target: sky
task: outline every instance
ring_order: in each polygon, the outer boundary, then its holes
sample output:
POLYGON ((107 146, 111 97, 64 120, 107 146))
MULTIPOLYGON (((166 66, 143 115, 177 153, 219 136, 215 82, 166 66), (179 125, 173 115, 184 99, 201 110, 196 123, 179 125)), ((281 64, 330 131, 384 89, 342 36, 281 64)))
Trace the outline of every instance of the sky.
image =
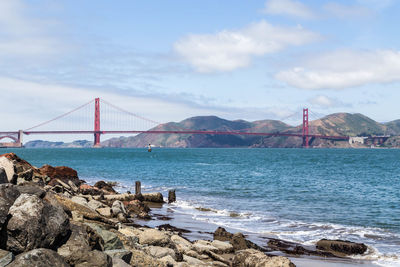
POLYGON ((16 0, 0 0, 0 131, 25 129, 69 111, 98 97, 131 112, 158 122, 179 121, 192 116, 215 115, 228 119, 260 120, 265 119, 277 119, 295 125, 300 123, 302 108, 308 107, 312 113, 311 119, 337 112, 361 113, 383 123, 400 118, 399 100, 400 96, 400 44, 399 25, 400 1, 396 0, 301 0, 218 0, 189 1, 185 0, 123 1, 88 0, 84 1, 16 0))

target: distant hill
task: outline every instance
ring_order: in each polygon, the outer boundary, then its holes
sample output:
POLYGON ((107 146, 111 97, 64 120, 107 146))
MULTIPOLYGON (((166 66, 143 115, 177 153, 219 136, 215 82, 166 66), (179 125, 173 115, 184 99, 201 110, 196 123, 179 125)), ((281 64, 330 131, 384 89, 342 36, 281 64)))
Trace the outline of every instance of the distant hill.
POLYGON ((384 124, 388 129, 388 132, 389 130, 390 134, 395 135, 400 135, 400 118, 399 120, 395 120, 390 122, 388 122, 384 124))
MULTIPOLYGON (((114 138, 104 141, 101 145, 109 147, 144 147, 150 144, 160 147, 247 147, 251 146, 262 138, 255 136, 225 135, 173 134, 150 134, 145 133, 130 137, 124 137, 114 138)), ((283 131, 292 127, 280 121, 268 120, 250 122, 242 120, 229 121, 215 116, 200 116, 186 119, 178 123, 171 122, 157 126, 151 130, 184 130, 182 129, 199 130, 230 131, 263 132, 272 132, 283 131)))
MULTIPOLYGON (((102 145, 106 147, 145 147, 149 144, 159 147, 285 147, 302 147, 302 139, 297 137, 268 137, 256 136, 222 135, 176 134, 150 134, 144 133, 136 136, 126 137, 112 138, 103 142, 102 145)), ((400 133, 400 120, 385 124, 379 123, 359 113, 354 114, 346 113, 335 113, 314 121, 309 121, 309 133, 321 135, 365 136, 391 134, 400 133)), ((258 132, 266 132, 270 133, 277 132, 298 133, 302 133, 302 124, 294 127, 280 121, 272 120, 264 120, 251 122, 242 120, 229 121, 215 116, 200 116, 186 119, 180 122, 171 122, 164 124, 160 124, 151 130, 181 130, 185 129, 200 130, 233 131, 258 132)), ((310 145, 318 147, 349 147, 348 141, 334 141, 319 139, 310 139, 310 145)))
POLYGON ((70 143, 59 142, 55 142, 39 140, 35 140, 33 141, 29 141, 23 145, 27 148, 88 148, 93 146, 93 142, 92 142, 85 140, 80 140, 74 141, 70 143))
POLYGON ((384 135, 387 131, 387 126, 379 123, 359 113, 354 114, 346 113, 336 113, 327 116, 321 119, 313 121, 310 124, 317 133, 324 135, 337 135, 356 136, 379 135, 384 135))

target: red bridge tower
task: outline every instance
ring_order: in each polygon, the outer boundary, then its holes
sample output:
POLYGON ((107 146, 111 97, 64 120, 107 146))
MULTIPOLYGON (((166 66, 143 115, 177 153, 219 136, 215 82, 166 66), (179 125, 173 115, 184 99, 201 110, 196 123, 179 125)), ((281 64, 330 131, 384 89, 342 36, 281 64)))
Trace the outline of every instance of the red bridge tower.
POLYGON ((309 146, 309 135, 308 118, 308 108, 303 108, 303 127, 302 129, 303 147, 308 148, 309 146))
POLYGON ((100 147, 100 100, 101 99, 97 98, 95 100, 95 105, 94 124, 94 132, 95 130, 94 137, 94 147, 100 147))

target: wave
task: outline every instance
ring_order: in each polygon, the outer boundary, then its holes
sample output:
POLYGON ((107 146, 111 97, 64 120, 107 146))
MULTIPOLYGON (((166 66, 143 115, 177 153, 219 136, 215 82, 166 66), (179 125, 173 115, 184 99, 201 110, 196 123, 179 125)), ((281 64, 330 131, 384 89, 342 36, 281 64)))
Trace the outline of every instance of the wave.
POLYGON ((315 222, 311 223, 299 221, 281 219, 269 214, 258 214, 254 212, 246 211, 238 212, 226 209, 217 209, 205 206, 193 201, 183 201, 181 200, 169 205, 172 210, 189 215, 193 219, 244 232, 267 237, 272 237, 294 242, 300 243, 304 245, 315 245, 317 241, 324 238, 329 239, 339 239, 365 243, 369 249, 364 255, 359 255, 350 257, 359 260, 363 260, 371 262, 380 266, 400 266, 400 235, 380 228, 351 226, 329 223, 321 223, 315 222))

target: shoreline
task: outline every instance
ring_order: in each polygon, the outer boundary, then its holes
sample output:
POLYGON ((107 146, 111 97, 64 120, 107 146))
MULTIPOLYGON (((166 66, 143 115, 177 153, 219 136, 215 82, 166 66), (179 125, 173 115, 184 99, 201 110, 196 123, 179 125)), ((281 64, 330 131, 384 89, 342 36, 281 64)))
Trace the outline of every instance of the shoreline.
MULTIPOLYGON (((236 232, 240 232, 236 229, 208 222, 196 220, 189 214, 175 211, 176 206, 165 203, 162 205, 151 205, 153 216, 151 220, 143 220, 137 224, 154 228, 160 225, 169 224, 175 227, 184 229, 190 231, 189 233, 182 233, 182 236, 192 241, 199 240, 213 240, 213 232, 220 226, 224 227, 229 232, 235 233, 236 232), (170 218, 169 220, 159 219, 165 217, 170 218)), ((338 267, 342 266, 349 267, 376 267, 380 266, 368 260, 359 260, 351 258, 336 258, 330 257, 304 256, 295 256, 283 253, 284 252, 274 251, 273 255, 288 257, 297 267, 338 267)), ((246 236, 246 238, 260 246, 266 245, 265 236, 261 236, 260 234, 252 233, 244 231, 240 231, 246 236)))

